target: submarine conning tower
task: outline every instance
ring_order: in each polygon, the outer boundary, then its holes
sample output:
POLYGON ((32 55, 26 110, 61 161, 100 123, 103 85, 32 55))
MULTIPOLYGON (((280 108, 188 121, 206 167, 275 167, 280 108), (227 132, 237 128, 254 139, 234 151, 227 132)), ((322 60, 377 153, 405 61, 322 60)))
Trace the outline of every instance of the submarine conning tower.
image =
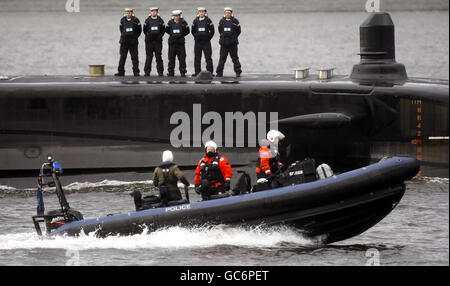
POLYGON ((407 73, 404 65, 395 61, 395 40, 394 25, 389 13, 383 12, 371 13, 367 19, 360 25, 360 63, 353 66, 352 72, 350 76, 352 80, 368 82, 387 81, 399 81, 407 80, 407 73))

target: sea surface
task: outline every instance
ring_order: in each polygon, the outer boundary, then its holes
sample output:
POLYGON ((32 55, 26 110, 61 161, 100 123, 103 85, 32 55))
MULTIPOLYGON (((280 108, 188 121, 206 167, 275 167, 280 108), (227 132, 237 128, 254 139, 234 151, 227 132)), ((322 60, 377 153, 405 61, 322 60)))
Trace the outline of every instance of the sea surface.
MULTIPOLYGON (((417 177, 407 182, 407 191, 398 206, 385 218, 371 229, 356 237, 329 245, 320 245, 317 240, 306 238, 297 230, 288 226, 266 227, 262 226, 242 227, 224 225, 197 227, 172 227, 132 236, 112 236, 105 238, 98 238, 93 235, 83 235, 79 237, 39 237, 35 232, 31 217, 36 211, 35 188, 17 189, 0 186, 0 265, 175 265, 179 266, 194 265, 206 266, 211 265, 281 266, 304 265, 352 265, 356 266, 377 265, 449 265, 449 180, 444 178, 417 177)), ((126 213, 134 210, 134 204, 129 192, 136 190, 153 195, 151 181, 126 182, 105 180, 97 183, 74 183, 64 186, 67 199, 72 207, 82 212, 85 218, 93 218, 104 215, 126 213)), ((47 210, 56 209, 58 205, 54 188, 48 188, 43 192, 47 210)), ((194 192, 190 192, 191 202, 199 201, 200 197, 194 192)))
MULTIPOLYGON (((449 178, 417 177, 407 182, 407 190, 399 205, 383 220, 365 233, 344 241, 324 246, 302 236, 297 230, 287 227, 232 227, 224 225, 196 228, 173 227, 139 235, 123 237, 115 236, 102 239, 92 236, 48 238, 36 236, 31 217, 36 211, 35 182, 18 189, 4 184, 0 188, 0 265, 279 265, 449 265, 449 178)), ((80 0, 80 12, 66 12, 64 0, 19 1, 1 0, 0 7, 0 75, 87 75, 89 64, 104 64, 107 75, 116 72, 119 53, 119 22, 124 6, 134 7, 142 23, 148 14, 147 6, 159 5, 162 18, 167 22, 173 9, 182 9, 185 19, 191 24, 198 6, 205 6, 216 27, 225 6, 232 6, 242 26, 239 53, 244 73, 291 73, 294 67, 309 66, 313 70, 322 67, 336 67, 336 74, 348 74, 354 64, 359 63, 359 26, 367 16, 365 1, 354 0, 322 1, 291 0, 281 1, 210 1, 163 1, 149 2, 133 0, 94 1, 80 0)), ((396 61, 405 64, 409 77, 449 79, 449 20, 448 1, 403 1, 381 1, 381 10, 390 12, 395 25, 396 61)), ((141 181, 110 181, 99 178, 64 185, 70 205, 83 213, 86 219, 108 214, 133 211, 134 205, 129 193, 134 190, 149 192, 152 174, 144 175, 141 181)), ((186 44, 188 73, 193 72, 193 40, 189 35, 186 44)), ((53 189, 46 189, 44 197, 47 209, 57 208, 57 200, 53 189)), ((141 37, 139 49, 141 73, 145 60, 144 41, 141 37)), ((213 61, 217 64, 219 47, 217 35, 213 40, 213 61)), ((232 63, 228 61, 224 73, 232 75, 232 63)), ((167 45, 163 44, 163 58, 167 67, 167 45)), ((200 199, 195 193, 191 193, 192 202, 200 199)), ((126 69, 131 73, 131 65, 128 59, 126 69)))

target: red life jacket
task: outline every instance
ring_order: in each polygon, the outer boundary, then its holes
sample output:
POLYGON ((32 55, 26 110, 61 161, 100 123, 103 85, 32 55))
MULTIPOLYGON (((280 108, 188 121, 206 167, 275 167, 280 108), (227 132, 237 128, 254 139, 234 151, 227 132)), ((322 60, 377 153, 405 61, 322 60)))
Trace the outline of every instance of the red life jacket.
POLYGON ((220 155, 215 155, 217 156, 211 158, 204 156, 199 162, 195 174, 195 183, 200 184, 202 179, 207 179, 209 183, 210 187, 216 187, 221 185, 225 183, 225 181, 230 181, 232 176, 232 171, 231 166, 228 161, 225 157, 220 155))

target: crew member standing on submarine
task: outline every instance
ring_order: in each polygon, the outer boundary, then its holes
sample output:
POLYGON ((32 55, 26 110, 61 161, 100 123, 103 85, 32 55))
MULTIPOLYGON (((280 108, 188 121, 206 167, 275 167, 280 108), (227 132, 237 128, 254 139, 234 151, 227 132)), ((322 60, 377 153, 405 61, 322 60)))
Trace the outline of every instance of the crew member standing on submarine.
POLYGON ((201 71, 201 62, 202 52, 204 53, 206 64, 206 70, 213 74, 213 68, 212 53, 211 40, 215 33, 214 26, 211 20, 207 15, 207 9, 202 7, 197 8, 198 14, 194 20, 192 26, 191 32, 194 37, 195 41, 194 50, 194 61, 195 73, 191 76, 197 76, 201 71))
POLYGON ((125 76, 125 63, 127 56, 128 52, 130 52, 133 68, 133 72, 134 76, 139 76, 140 70, 139 71, 138 48, 138 39, 141 34, 142 30, 141 24, 138 18, 134 16, 132 8, 125 8, 125 14, 120 21, 120 31, 121 35, 120 42, 120 58, 118 68, 118 73, 115 74, 115 76, 125 76))
POLYGON ((190 29, 188 24, 182 17, 182 10, 173 10, 172 13, 172 19, 168 23, 166 27, 166 33, 170 35, 168 41, 169 47, 168 56, 169 60, 168 67, 168 76, 174 76, 175 62, 176 57, 178 57, 179 63, 179 68, 181 76, 184 77, 187 71, 186 68, 186 59, 185 40, 185 36, 190 33, 190 29))
POLYGON ((165 33, 165 24, 162 18, 158 15, 159 9, 158 7, 150 7, 150 14, 146 20, 143 26, 143 31, 145 35, 146 55, 146 60, 144 70, 145 76, 149 76, 151 71, 153 55, 155 56, 156 60, 156 64, 157 72, 159 76, 163 76, 164 67, 163 63, 162 54, 162 40, 165 33))
POLYGON ((220 36, 219 45, 220 43, 220 57, 216 72, 216 77, 222 77, 225 63, 228 55, 229 54, 233 62, 236 77, 240 77, 242 71, 241 66, 238 55, 238 38, 241 32, 241 27, 239 21, 233 16, 232 12, 232 8, 226 7, 224 10, 225 14, 219 23, 218 29, 220 36))

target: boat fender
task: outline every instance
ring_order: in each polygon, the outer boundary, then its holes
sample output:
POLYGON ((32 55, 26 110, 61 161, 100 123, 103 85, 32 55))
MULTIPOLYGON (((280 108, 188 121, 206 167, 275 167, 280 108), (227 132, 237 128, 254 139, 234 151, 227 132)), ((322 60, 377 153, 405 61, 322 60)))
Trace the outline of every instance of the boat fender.
POLYGON ((322 163, 324 164, 319 165, 316 170, 318 175, 320 179, 325 179, 333 176, 334 175, 332 170, 330 166, 328 164, 322 163))

